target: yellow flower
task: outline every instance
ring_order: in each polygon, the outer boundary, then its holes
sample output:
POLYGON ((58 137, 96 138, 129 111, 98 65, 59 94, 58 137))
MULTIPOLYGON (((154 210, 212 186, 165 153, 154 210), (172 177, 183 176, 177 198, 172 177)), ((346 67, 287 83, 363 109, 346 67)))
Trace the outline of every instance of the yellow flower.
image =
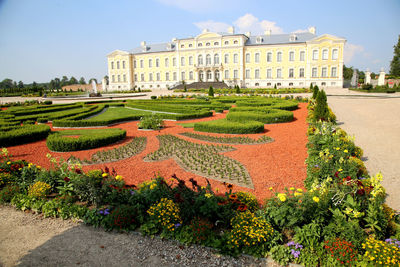
POLYGON ((41 169, 41 166, 36 166, 37 169, 41 169))
POLYGON ((278 193, 280 194, 277 194, 277 196, 280 200, 281 202, 285 202, 286 200, 286 194, 282 193, 278 193))
POLYGON ((303 195, 301 194, 303 193, 296 192, 294 194, 295 197, 303 195))
POLYGON ((292 191, 296 189, 294 187, 290 187, 291 192, 292 191))
POLYGON ((340 150, 340 148, 338 147, 334 148, 337 150, 340 150))
POLYGON ((154 183, 150 185, 150 189, 152 190, 156 187, 156 183, 155 185, 154 183))
POLYGON ((123 178, 121 175, 120 175, 118 175, 114 178, 119 181, 124 179, 123 178))
POLYGON ((341 169, 338 169, 339 172, 343 171, 343 169, 339 168, 341 169))
POLYGON ((7 164, 10 165, 11 163, 12 162, 8 161, 7 164))
POLYGON ((209 193, 207 193, 206 192, 205 197, 210 198, 213 196, 209 193))
POLYGON ((107 173, 103 173, 102 176, 103 177, 107 177, 109 175, 107 173))
POLYGON ((314 196, 313 199, 314 202, 318 203, 320 201, 319 197, 314 196))
POLYGON ((298 188, 297 190, 298 192, 302 192, 304 191, 300 188, 298 188))
POLYGON ((269 190, 272 191, 274 189, 271 187, 269 187, 269 190))

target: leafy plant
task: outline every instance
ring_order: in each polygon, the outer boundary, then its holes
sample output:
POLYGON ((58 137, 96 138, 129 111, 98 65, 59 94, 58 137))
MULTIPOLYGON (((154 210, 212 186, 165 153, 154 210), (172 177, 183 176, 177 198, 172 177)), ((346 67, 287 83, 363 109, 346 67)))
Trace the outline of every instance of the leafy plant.
POLYGON ((143 116, 140 120, 139 124, 138 125, 139 129, 146 129, 159 130, 163 128, 164 126, 164 124, 163 119, 156 115, 151 115, 149 116, 143 116))

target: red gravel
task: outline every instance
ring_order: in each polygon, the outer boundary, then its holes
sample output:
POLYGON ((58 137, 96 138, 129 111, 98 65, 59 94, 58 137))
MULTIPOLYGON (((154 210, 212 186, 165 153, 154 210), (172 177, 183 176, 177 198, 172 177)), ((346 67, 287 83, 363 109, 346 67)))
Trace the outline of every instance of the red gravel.
MULTIPOLYGON (((234 191, 244 190, 254 193, 260 201, 271 195, 270 186, 276 191, 281 191, 286 187, 303 187, 303 182, 306 177, 306 169, 305 160, 307 156, 306 145, 307 139, 306 135, 307 125, 306 120, 307 112, 306 103, 299 103, 299 109, 294 111, 295 120, 289 123, 265 124, 265 133, 261 134, 242 135, 257 138, 265 134, 273 138, 275 142, 258 145, 231 145, 238 149, 224 154, 241 162, 248 170, 254 185, 254 190, 234 185, 234 191)), ((183 132, 193 132, 193 128, 184 128, 176 123, 221 119, 226 116, 226 112, 222 114, 214 114, 213 117, 186 121, 166 121, 166 127, 159 131, 138 131, 137 121, 119 124, 110 128, 121 128, 127 130, 127 138, 123 141, 106 147, 76 152, 52 152, 47 148, 45 140, 7 148, 15 159, 23 159, 49 169, 50 164, 45 154, 49 153, 56 157, 62 157, 66 159, 72 155, 79 158, 89 158, 95 152, 120 146, 127 143, 135 136, 144 136, 148 138, 146 149, 140 154, 130 158, 113 163, 84 166, 84 170, 97 169, 107 167, 116 169, 117 173, 123 176, 128 184, 137 184, 150 179, 159 174, 169 180, 172 174, 176 174, 180 178, 187 181, 191 178, 195 178, 201 185, 207 184, 203 177, 185 171, 172 159, 159 162, 144 162, 142 157, 158 149, 158 140, 156 136, 160 134, 177 134, 183 132)), ((219 188, 220 192, 224 192, 224 186, 218 181, 210 180, 213 188, 219 188)), ((210 143, 185 137, 178 135, 181 138, 200 143, 210 143)))

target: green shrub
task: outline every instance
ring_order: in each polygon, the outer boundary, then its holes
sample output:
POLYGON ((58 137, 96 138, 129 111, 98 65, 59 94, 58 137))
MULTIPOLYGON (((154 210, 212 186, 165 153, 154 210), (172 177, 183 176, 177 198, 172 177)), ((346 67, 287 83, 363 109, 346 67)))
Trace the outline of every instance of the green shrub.
POLYGON ((328 120, 329 116, 329 111, 328 107, 326 94, 325 94, 324 90, 320 90, 322 91, 319 91, 316 98, 316 102, 314 112, 314 119, 317 121, 321 120, 325 121, 328 120))
POLYGON ((195 123, 194 128, 195 131, 207 132, 218 133, 243 134, 258 133, 264 132, 264 124, 260 122, 254 121, 249 121, 245 123, 230 121, 224 119, 221 120, 217 120, 201 122, 195 123))
POLYGON ((38 118, 37 121, 39 123, 47 123, 48 122, 48 118, 42 117, 43 118, 38 118))
POLYGON ((153 100, 158 98, 156 97, 158 96, 151 96, 151 100, 152 98, 153 100))
POLYGON ((312 83, 310 86, 310 90, 311 88, 313 92, 312 98, 315 99, 316 99, 318 94, 319 90, 318 86, 316 84, 312 89, 311 86, 312 88, 312 83))
POLYGON ((46 105, 51 105, 52 103, 52 101, 50 100, 45 100, 43 103, 46 105))
POLYGON ((156 115, 151 115, 149 116, 144 116, 141 118, 139 123, 138 126, 139 129, 146 129, 159 130, 163 128, 164 124, 163 119, 156 115))
POLYGON ((20 189, 18 186, 14 185, 6 185, 5 187, 1 189, 0 194, 0 204, 5 203, 9 203, 14 196, 15 195, 18 193, 19 193, 20 189))
POLYGON ((46 138, 50 131, 50 127, 46 125, 25 125, 8 131, 4 131, 0 132, 0 146, 5 147, 23 144, 32 142, 40 140, 46 138))
POLYGON ((61 151, 61 152, 82 150, 95 148, 103 146, 114 143, 121 140, 125 138, 126 134, 126 130, 116 129, 96 129, 94 130, 71 130, 61 131, 55 132, 46 139, 46 144, 49 149, 53 151, 61 151), (68 135, 71 136, 73 137, 68 137, 68 135))
POLYGON ((271 123, 288 122, 293 120, 293 113, 289 111, 273 109, 248 109, 248 111, 243 111, 247 109, 234 108, 227 114, 226 119, 230 121, 235 121, 244 123, 248 121, 257 121, 261 122, 265 124, 267 123, 271 123))
POLYGON ((214 97, 214 90, 212 86, 209 87, 208 95, 212 97, 214 97))

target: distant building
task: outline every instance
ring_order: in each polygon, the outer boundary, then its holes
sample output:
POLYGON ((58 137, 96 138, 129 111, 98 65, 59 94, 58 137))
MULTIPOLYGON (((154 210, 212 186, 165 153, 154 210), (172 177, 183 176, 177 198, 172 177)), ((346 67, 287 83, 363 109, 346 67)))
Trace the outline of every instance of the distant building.
MULTIPOLYGON (((79 91, 80 88, 83 91, 89 91, 89 93, 93 89, 91 84, 74 84, 72 85, 67 85, 62 87, 62 90, 71 91, 69 90, 75 91, 79 91)), ((102 84, 97 84, 97 90, 101 92, 102 84)))
POLYGON ((272 34, 267 30, 263 35, 235 34, 232 26, 227 33, 216 33, 205 30, 197 36, 183 39, 174 39, 170 42, 158 44, 147 44, 142 41, 141 46, 129 51, 116 50, 107 56, 108 61, 109 91, 120 90, 128 90, 137 87, 144 89, 170 88, 182 83, 182 81, 189 85, 194 82, 223 81, 230 86, 238 85, 242 87, 260 88, 275 87, 307 87, 312 83, 324 87, 343 87, 342 73, 343 65, 343 51, 346 40, 327 34, 317 36, 314 27, 309 28, 308 32, 285 34, 272 34))

